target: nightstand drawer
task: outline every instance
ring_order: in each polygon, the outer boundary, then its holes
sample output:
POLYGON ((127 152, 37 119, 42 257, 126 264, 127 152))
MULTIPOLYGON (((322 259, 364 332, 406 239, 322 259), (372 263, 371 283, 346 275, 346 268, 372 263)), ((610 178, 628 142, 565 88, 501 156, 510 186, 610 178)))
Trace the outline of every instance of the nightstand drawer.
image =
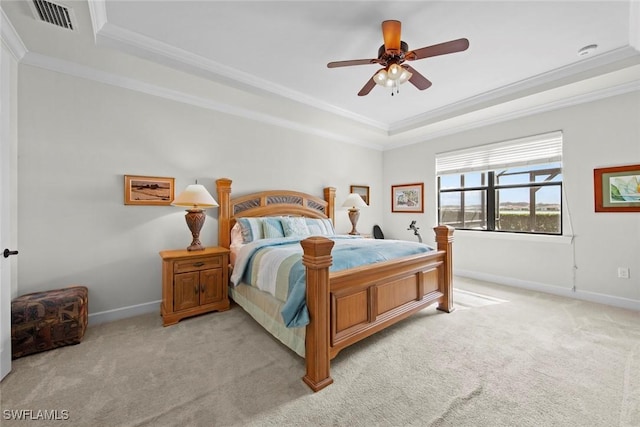
POLYGON ((174 262, 174 273, 180 273, 204 270, 214 268, 220 268, 222 265, 222 256, 209 256, 211 257, 206 257, 187 259, 174 262))

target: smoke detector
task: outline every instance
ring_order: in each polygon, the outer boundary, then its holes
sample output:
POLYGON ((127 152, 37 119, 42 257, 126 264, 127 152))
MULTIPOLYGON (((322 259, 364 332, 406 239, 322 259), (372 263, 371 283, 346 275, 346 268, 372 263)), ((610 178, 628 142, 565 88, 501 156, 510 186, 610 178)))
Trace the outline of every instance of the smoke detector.
POLYGON ((75 22, 75 17, 72 9, 65 5, 46 0, 30 0, 29 4, 36 19, 42 21, 55 25, 59 27, 71 30, 77 29, 75 22))

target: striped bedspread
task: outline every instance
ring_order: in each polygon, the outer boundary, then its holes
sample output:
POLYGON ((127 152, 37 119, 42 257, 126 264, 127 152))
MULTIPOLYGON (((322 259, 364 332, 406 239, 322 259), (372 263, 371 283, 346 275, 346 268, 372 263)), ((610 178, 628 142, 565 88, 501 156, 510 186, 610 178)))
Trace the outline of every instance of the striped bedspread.
MULTIPOLYGON (((281 313, 286 327, 303 327, 310 321, 306 305, 306 286, 305 269, 301 262, 302 248, 299 242, 305 238, 295 237, 287 238, 263 239, 252 242, 244 246, 238 253, 231 280, 233 286, 243 282, 267 292, 284 303, 281 313)), ((324 236, 336 242, 332 251, 333 263, 329 271, 337 271, 415 254, 427 252, 434 249, 424 244, 404 241, 364 239, 357 236, 324 236)))

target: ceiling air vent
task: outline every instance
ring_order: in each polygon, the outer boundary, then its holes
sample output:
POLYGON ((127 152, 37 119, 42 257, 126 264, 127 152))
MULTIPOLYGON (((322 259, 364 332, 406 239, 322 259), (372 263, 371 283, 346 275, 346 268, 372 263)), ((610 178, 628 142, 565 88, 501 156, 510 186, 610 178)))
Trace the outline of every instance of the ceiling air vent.
POLYGON ((30 4, 36 18, 48 23, 67 29, 74 30, 75 26, 75 20, 72 9, 66 6, 49 1, 43 0, 33 0, 28 4, 30 4))

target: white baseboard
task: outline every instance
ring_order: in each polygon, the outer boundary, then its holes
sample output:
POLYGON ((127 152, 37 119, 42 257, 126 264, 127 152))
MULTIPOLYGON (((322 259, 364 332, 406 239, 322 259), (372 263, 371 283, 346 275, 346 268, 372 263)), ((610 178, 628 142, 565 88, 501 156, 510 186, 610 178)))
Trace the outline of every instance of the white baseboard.
POLYGON ((0 350, 0 382, 11 370, 11 363, 12 359, 10 346, 9 349, 4 348, 0 350))
POLYGON ((593 292, 577 290, 536 282, 478 272, 465 270, 455 270, 453 275, 479 280, 520 288, 536 291, 597 303, 633 310, 640 311, 640 301, 626 298, 602 294, 593 292))
POLYGON ((89 314, 88 322, 90 326, 97 325, 97 324, 119 320, 135 316, 145 314, 156 312, 160 317, 160 300, 111 310, 110 310, 89 314))
MULTIPOLYGON (((598 303, 633 310, 640 311, 640 301, 597 293, 570 289, 542 283, 478 272, 465 270, 455 270, 454 275, 479 280, 520 288, 598 303)), ((96 325, 102 323, 109 322, 139 315, 156 312, 160 316, 160 300, 101 312, 89 314, 89 325, 96 325)))

